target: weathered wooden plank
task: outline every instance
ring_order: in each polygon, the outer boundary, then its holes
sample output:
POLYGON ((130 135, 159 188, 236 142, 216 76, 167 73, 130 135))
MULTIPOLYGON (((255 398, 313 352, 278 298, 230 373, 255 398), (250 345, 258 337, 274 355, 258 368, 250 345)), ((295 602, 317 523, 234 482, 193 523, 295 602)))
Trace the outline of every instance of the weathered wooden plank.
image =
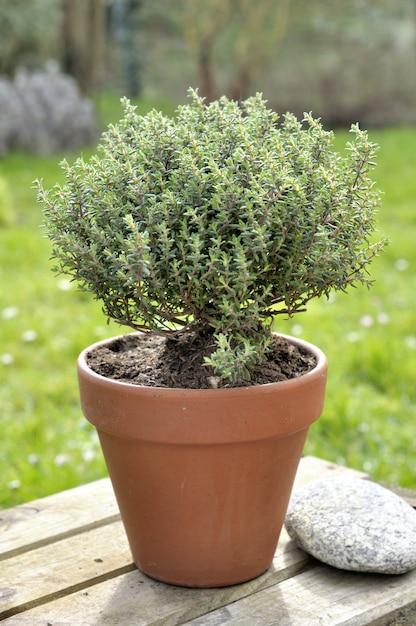
POLYGON ((0 561, 8 557, 40 546, 44 544, 57 541, 61 538, 119 519, 119 512, 110 481, 107 478, 9 509, 0 510, 0 561))
POLYGON ((409 610, 413 605, 416 614, 416 571, 400 577, 353 574, 317 565, 313 569, 297 575, 293 571, 291 578, 262 590, 265 580, 261 577, 246 584, 224 589, 188 589, 165 585, 149 579, 139 572, 131 572, 111 581, 104 582, 7 619, 3 622, 5 626, 30 626, 37 624, 56 626, 112 626, 116 624, 128 626, 216 626, 224 624, 243 626, 389 626, 397 615, 408 615, 406 625, 415 624, 409 610))
MULTIPOLYGON (((200 616, 217 608, 256 592, 305 570, 313 561, 290 541, 284 530, 272 567, 263 575, 254 580, 243 584, 221 589, 188 589, 160 583, 149 578, 137 570, 104 581, 96 580, 92 586, 74 590, 70 594, 63 597, 57 591, 56 598, 46 597, 39 606, 31 608, 30 604, 18 607, 19 613, 7 619, 7 612, 0 613, 0 619, 4 619, 5 626, 43 624, 75 626, 87 624, 104 625, 122 624, 127 626, 136 625, 177 626, 196 616, 200 616)), ((71 567, 71 577, 76 574, 69 558, 63 567, 71 567)), ((46 575, 51 578, 50 572, 39 570, 37 576, 46 575)), ((91 556, 100 552, 90 550, 91 556)), ((62 579, 56 587, 62 587, 62 579)))
POLYGON ((245 626, 387 626, 402 611, 408 611, 411 607, 415 607, 415 625, 416 623, 416 571, 400 576, 390 576, 350 573, 322 565, 318 565, 312 569, 213 612, 187 622, 185 626, 217 626, 221 624, 245 626))
POLYGON ((68 594, 74 589, 87 587, 94 581, 113 577, 116 572, 134 569, 129 548, 121 522, 115 523, 87 531, 64 539, 56 543, 46 545, 26 553, 12 557, 2 562, 1 567, 0 602, 0 619, 19 611, 23 608, 43 601, 47 597, 55 597, 68 594))
POLYGON ((357 470, 335 464, 313 456, 306 456, 301 459, 295 481, 293 490, 295 491, 305 485, 310 481, 332 476, 333 474, 340 475, 351 476, 369 479, 368 475, 357 470))

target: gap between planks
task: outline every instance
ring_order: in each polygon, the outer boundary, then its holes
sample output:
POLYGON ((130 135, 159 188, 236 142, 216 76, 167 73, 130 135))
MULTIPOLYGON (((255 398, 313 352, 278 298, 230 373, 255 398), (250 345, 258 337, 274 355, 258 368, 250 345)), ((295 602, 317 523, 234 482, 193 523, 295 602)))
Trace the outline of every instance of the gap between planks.
POLYGON ((133 562, 130 564, 95 577, 73 585, 52 593, 18 605, 0 612, 0 622, 6 619, 30 610, 44 605, 56 600, 87 589, 102 582, 112 579, 135 570, 137 569, 133 562))
POLYGON ((120 514, 116 514, 111 517, 95 521, 89 524, 65 531, 61 533, 30 543, 21 546, 10 550, 0 555, 0 562, 26 553, 47 546, 92 530, 112 524, 121 520, 120 514))
POLYGON ((91 529, 110 524, 121 519, 109 477, 21 505, 10 509, 0 510, 0 561, 38 548, 87 531, 91 529))

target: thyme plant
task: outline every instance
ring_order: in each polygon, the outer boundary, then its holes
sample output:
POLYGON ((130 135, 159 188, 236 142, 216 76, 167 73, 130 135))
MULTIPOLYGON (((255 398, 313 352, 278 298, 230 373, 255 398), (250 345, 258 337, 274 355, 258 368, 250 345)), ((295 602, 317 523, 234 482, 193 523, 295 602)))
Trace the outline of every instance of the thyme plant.
POLYGON ((292 315, 305 310, 310 299, 361 284, 369 284, 368 265, 384 244, 372 241, 380 195, 370 176, 377 148, 357 125, 350 127, 354 137, 342 156, 333 149, 333 133, 325 130, 320 122, 307 113, 301 122, 289 113, 279 119, 259 94, 239 104, 224 97, 208 105, 191 89, 189 103, 178 108, 176 117, 170 119, 155 111, 140 117, 128 100, 124 100, 125 116, 103 134, 98 153, 85 162, 81 157, 72 166, 63 161, 67 184, 45 191, 39 182, 39 197, 45 206, 47 234, 52 242, 57 271, 70 276, 102 303, 105 315, 135 330, 172 333, 188 331, 213 334, 215 348, 206 361, 220 377, 236 381, 249 378, 253 365, 266 360, 271 340, 271 324, 275 315, 292 315))

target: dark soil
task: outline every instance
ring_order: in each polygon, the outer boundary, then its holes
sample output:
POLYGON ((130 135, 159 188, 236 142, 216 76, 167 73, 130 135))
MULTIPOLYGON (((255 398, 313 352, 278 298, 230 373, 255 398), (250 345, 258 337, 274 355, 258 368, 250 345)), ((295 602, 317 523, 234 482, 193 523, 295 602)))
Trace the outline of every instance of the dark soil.
MULTIPOLYGON (((211 368, 203 365, 204 357, 213 351, 212 335, 203 337, 192 333, 184 333, 172 339, 150 334, 130 334, 114 340, 108 344, 90 351, 87 356, 87 363, 92 370, 105 377, 144 386, 185 388, 211 388, 232 386, 229 382, 221 380, 215 376, 211 368)), ((301 376, 315 367, 316 361, 314 356, 292 344, 282 337, 276 336, 266 363, 256 366, 251 375, 251 381, 242 385, 255 385, 281 381, 301 376)))

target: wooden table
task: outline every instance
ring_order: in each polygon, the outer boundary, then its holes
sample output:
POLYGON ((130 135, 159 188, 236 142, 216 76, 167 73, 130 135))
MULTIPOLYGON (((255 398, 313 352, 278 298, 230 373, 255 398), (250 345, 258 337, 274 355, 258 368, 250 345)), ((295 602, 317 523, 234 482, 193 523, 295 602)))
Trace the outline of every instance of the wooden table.
MULTIPOLYGON (((323 565, 295 547, 283 529, 273 564, 265 574, 250 582, 223 589, 187 589, 164 584, 148 578, 133 565, 109 479, 105 479, 0 512, 0 620, 7 626, 102 626, 171 626, 180 624, 190 626, 238 625, 243 626, 359 626, 366 625, 391 626, 416 625, 416 570, 401 576, 367 575, 342 571, 323 565)), ((337 472, 365 476, 347 468, 343 468, 313 457, 304 457, 300 463, 295 490, 312 479, 337 472)))

